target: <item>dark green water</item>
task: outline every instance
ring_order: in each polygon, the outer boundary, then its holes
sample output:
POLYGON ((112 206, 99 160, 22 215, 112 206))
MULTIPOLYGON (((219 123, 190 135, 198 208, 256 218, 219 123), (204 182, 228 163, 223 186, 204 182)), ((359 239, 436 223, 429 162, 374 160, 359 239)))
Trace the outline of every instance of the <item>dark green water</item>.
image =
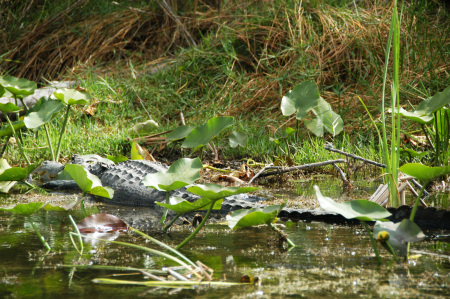
MULTIPOLYGON (((122 272, 65 267, 61 265, 96 265, 127 266, 160 270, 164 266, 171 265, 165 260, 142 251, 113 244, 100 243, 97 247, 88 249, 82 256, 74 248, 67 233, 72 230, 67 213, 41 211, 32 218, 54 250, 46 255, 42 245, 32 229, 22 217, 0 212, 0 297, 5 298, 109 298, 130 298, 134 296, 152 297, 207 298, 275 298, 294 297, 317 298, 393 297, 416 298, 443 298, 449 296, 450 250, 448 239, 427 240, 412 245, 412 249, 439 255, 424 254, 406 263, 398 264, 382 249, 383 265, 378 266, 367 236, 360 226, 336 226, 319 223, 290 223, 284 230, 298 247, 288 252, 281 251, 270 242, 272 232, 264 226, 236 231, 230 231, 227 226, 217 225, 209 226, 181 251, 193 260, 199 260, 214 269, 214 278, 219 281, 238 282, 242 275, 257 276, 260 282, 254 286, 247 285, 222 288, 208 288, 170 289, 127 286, 102 285, 93 283, 92 279, 100 277, 135 280, 142 280, 141 275, 125 276, 112 276, 122 272)), ((166 236, 150 231, 146 232, 172 245, 178 244, 189 232, 186 228, 166 236)), ((148 246, 152 246, 136 234, 124 233, 116 240, 148 246)), ((78 222, 82 217, 77 211, 73 216, 78 222)), ((90 213, 95 212, 96 208, 91 208, 90 213)))

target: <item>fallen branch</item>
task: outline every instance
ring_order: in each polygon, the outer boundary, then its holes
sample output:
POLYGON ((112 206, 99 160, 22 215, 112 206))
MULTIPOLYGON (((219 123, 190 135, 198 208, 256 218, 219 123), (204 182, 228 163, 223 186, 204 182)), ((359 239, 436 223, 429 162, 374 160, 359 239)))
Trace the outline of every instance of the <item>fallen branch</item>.
POLYGON ((359 156, 355 155, 339 150, 336 149, 330 146, 325 146, 324 148, 327 150, 334 152, 350 157, 364 162, 370 164, 380 167, 385 168, 386 166, 386 165, 370 160, 363 158, 359 156))
POLYGON ((287 167, 273 166, 270 164, 263 168, 258 174, 253 177, 251 181, 249 181, 249 184, 253 182, 257 177, 263 177, 285 173, 304 169, 316 167, 319 167, 336 163, 346 163, 346 160, 342 159, 338 159, 336 160, 331 160, 322 162, 307 164, 291 167, 287 167), (261 173, 266 170, 268 169, 278 169, 275 171, 265 173, 261 173))

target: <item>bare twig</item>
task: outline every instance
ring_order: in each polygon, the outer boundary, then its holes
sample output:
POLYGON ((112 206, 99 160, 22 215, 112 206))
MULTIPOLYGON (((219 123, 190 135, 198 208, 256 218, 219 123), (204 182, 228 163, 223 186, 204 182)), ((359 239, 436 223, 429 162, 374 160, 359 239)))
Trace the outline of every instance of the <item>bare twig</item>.
POLYGON ((264 173, 263 174, 261 170, 249 183, 250 183, 257 177, 264 177, 272 175, 276 175, 280 174, 299 170, 316 167, 319 167, 336 163, 346 163, 346 160, 342 159, 339 159, 335 160, 331 160, 322 162, 307 164, 301 165, 299 166, 289 167, 267 166, 263 168, 263 171, 267 169, 278 169, 275 171, 264 173))
POLYGON ((330 146, 325 146, 324 148, 327 150, 334 152, 350 157, 364 162, 370 164, 380 167, 384 168, 387 167, 383 164, 370 160, 363 158, 359 156, 355 155, 339 150, 336 149, 330 146))
POLYGON ((332 166, 333 164, 333 166, 338 172, 341 178, 344 183, 347 182, 348 182, 348 181, 345 174, 339 166, 333 163, 332 166))
POLYGON ((259 171, 248 183, 249 184, 250 184, 258 177, 267 169, 273 166, 273 163, 271 163, 269 164, 259 171))

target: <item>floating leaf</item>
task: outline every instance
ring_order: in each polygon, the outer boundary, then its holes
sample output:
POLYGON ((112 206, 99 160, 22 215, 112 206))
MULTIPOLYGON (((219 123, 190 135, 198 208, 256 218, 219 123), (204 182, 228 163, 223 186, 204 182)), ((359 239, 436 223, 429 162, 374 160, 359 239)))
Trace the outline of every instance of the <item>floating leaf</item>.
POLYGON ((305 81, 295 86, 293 90, 291 90, 282 98, 281 105, 282 115, 289 116, 295 113, 298 120, 301 120, 306 117, 307 113, 317 106, 319 102, 319 95, 318 88, 315 82, 311 81, 305 81))
POLYGON ((37 86, 36 82, 27 80, 28 79, 20 78, 21 79, 14 77, 10 76, 6 76, 4 77, 0 77, 0 85, 1 85, 8 91, 18 98, 23 98, 30 95, 34 94, 34 92, 37 87, 37 86))
POLYGON ((98 213, 84 218, 81 222, 76 225, 81 233, 109 232, 118 231, 125 231, 128 229, 128 225, 124 221, 118 217, 110 214, 104 213, 98 213))
POLYGON ((32 129, 37 128, 46 123, 52 120, 57 113, 62 110, 66 106, 59 100, 54 100, 48 97, 42 97, 28 112, 24 119, 25 124, 27 128, 32 129))
POLYGON ((220 199, 229 196, 244 193, 250 192, 260 189, 253 187, 224 187, 220 185, 216 184, 208 184, 202 185, 198 184, 200 185, 195 185, 188 188, 187 191, 195 194, 209 199, 214 200, 220 199))
POLYGON ((41 209, 44 204, 43 202, 32 202, 34 203, 21 204, 17 204, 15 207, 11 208, 0 208, 0 210, 6 211, 9 212, 26 216, 30 215, 41 209))
POLYGON ((188 185, 194 182, 200 178, 200 171, 203 167, 202 161, 198 158, 192 159, 187 158, 183 158, 174 162, 169 168, 166 172, 160 172, 149 174, 143 179, 142 183, 146 186, 159 190, 164 191, 170 191, 178 189, 188 185))
POLYGON ((228 226, 232 229, 237 229, 259 225, 272 223, 276 218, 278 216, 279 212, 284 205, 273 205, 262 208, 257 208, 237 210, 226 216, 228 222, 228 226))
POLYGON ((366 200, 354 200, 342 203, 337 203, 328 197, 324 197, 321 193, 319 188, 316 184, 314 187, 320 205, 325 211, 337 213, 343 216, 348 219, 355 218, 362 221, 373 221, 385 218, 392 215, 385 209, 379 205, 373 202, 366 200))
POLYGON ((378 239, 378 234, 384 232, 390 233, 389 242, 394 249, 399 251, 402 255, 406 255, 408 242, 415 242, 423 240, 425 236, 419 227, 413 222, 408 219, 403 219, 400 223, 386 222, 377 221, 374 226, 373 235, 375 239, 378 239))
MULTIPOLYGON (((208 209, 213 200, 206 198, 201 198, 192 203, 187 201, 182 198, 178 197, 170 197, 170 204, 161 203, 160 201, 156 203, 161 206, 169 209, 177 213, 181 214, 188 213, 194 211, 200 210, 204 210, 208 209)), ((223 200, 218 200, 214 202, 213 210, 220 210, 222 206, 223 200)))
POLYGON ((65 169, 75 181, 82 190, 83 192, 99 196, 108 198, 112 198, 114 193, 114 189, 107 187, 103 187, 101 182, 99 178, 86 170, 83 166, 76 164, 66 164, 65 169))
POLYGON ((401 166, 398 170, 403 173, 424 181, 429 181, 444 175, 450 174, 450 166, 432 167, 427 166, 419 163, 409 163, 401 166))
POLYGON ((53 96, 67 105, 73 105, 77 104, 86 105, 90 103, 91 97, 87 92, 75 90, 76 89, 69 89, 65 88, 65 89, 58 90, 53 93, 53 96))
POLYGON ((247 140, 247 135, 245 134, 233 131, 230 136, 229 138, 230 146, 233 148, 235 148, 239 146, 244 147, 246 146, 247 140))
POLYGON ((210 142, 211 138, 216 135, 224 129, 232 125, 234 118, 230 116, 226 117, 214 117, 210 119, 204 124, 197 127, 190 132, 182 144, 182 147, 189 148, 196 148, 204 146, 210 142))

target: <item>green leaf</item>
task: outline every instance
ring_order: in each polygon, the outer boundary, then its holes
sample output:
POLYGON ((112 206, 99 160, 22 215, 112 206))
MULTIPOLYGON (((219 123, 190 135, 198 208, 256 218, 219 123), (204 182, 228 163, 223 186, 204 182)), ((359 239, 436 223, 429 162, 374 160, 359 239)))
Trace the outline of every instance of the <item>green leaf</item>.
POLYGON ((45 210, 48 211, 68 211, 68 209, 67 208, 63 206, 53 205, 49 203, 47 203, 44 207, 45 210))
POLYGON ((38 167, 41 163, 40 161, 37 162, 28 166, 24 168, 18 167, 12 167, 4 170, 0 169, 0 181, 21 181, 25 180, 32 171, 38 167))
POLYGON ((373 235, 375 239, 378 239, 378 234, 383 231, 389 232, 390 237, 389 242, 394 249, 399 251, 402 255, 406 255, 408 242, 415 242, 423 240, 425 237, 424 233, 421 230, 416 224, 408 219, 403 219, 400 223, 386 222, 377 221, 374 226, 373 235))
POLYGON ((230 116, 226 117, 215 117, 210 119, 204 124, 197 127, 190 132, 182 144, 182 147, 189 148, 195 148, 200 146, 204 146, 210 142, 211 138, 216 135, 224 129, 232 125, 234 118, 230 116))
POLYGON ((447 87, 447 88, 431 97, 421 102, 418 106, 416 110, 417 113, 421 115, 429 115, 439 110, 445 106, 450 104, 450 87, 447 87))
POLYGON ((142 183, 146 186, 159 190, 164 191, 170 191, 178 189, 188 185, 194 182, 200 178, 200 171, 203 167, 202 161, 198 158, 192 159, 187 158, 183 158, 174 162, 169 168, 166 172, 160 172, 149 174, 143 179, 142 183))
POLYGON ((1 84, 0 85, 0 97, 2 97, 4 95, 5 91, 5 90, 1 84))
MULTIPOLYGON (((431 123, 433 119, 434 118, 432 114, 422 114, 422 112, 416 110, 412 112, 407 111, 404 109, 400 107, 397 111, 397 115, 398 114, 405 118, 420 124, 423 125, 431 123)), ((388 111, 388 112, 392 113, 392 111, 391 107, 388 111)))
POLYGON ((128 161, 128 158, 127 157, 122 155, 114 156, 108 155, 107 158, 108 159, 114 162, 114 163, 125 162, 123 161, 128 161))
POLYGON ((43 202, 32 202, 34 203, 21 204, 17 204, 15 207, 11 208, 0 208, 0 210, 6 211, 9 212, 26 216, 30 215, 36 212, 40 209, 41 209, 44 204, 43 202))
POLYGON ((311 81, 306 81, 299 84, 291 90, 282 98, 281 105, 282 115, 289 116, 295 113, 298 120, 305 118, 308 112, 318 105, 319 101, 319 95, 318 88, 315 82, 311 81))
POLYGON ((147 120, 147 121, 140 123, 137 124, 128 130, 130 134, 131 133, 146 134, 150 133, 154 131, 158 128, 159 125, 153 120, 147 120))
POLYGON ((281 210, 282 206, 278 205, 273 205, 262 208, 257 208, 237 210, 226 216, 228 222, 228 226, 232 229, 237 229, 259 225, 272 223, 276 218, 281 210))
MULTIPOLYGON (((213 201, 207 198, 201 198, 192 203, 187 201, 182 198, 176 197, 170 197, 170 204, 161 203, 160 201, 156 203, 161 206, 169 209, 177 213, 183 214, 188 213, 193 211, 202 210, 208 209, 210 205, 213 201)), ((213 208, 215 210, 220 210, 222 205, 223 200, 215 200, 213 208)))
POLYGON ((247 142, 247 135, 245 134, 233 131, 230 136, 229 138, 229 142, 231 147, 234 148, 239 147, 237 146, 245 147, 247 142))
POLYGON ((131 147, 131 160, 143 160, 143 157, 139 154, 138 145, 136 142, 132 142, 131 147))
POLYGON ((403 173, 424 181, 429 181, 444 175, 450 174, 450 166, 432 167, 427 166, 419 163, 409 163, 402 165, 399 169, 399 171, 403 172, 403 173))
MULTIPOLYGON (((16 181, 1 181, 0 184, 0 192, 4 193, 8 193, 11 188, 18 182, 16 181)), ((5 171, 11 168, 6 159, 0 158, 0 174, 1 174, 5 171)))
POLYGON ((66 164, 65 169, 75 181, 82 190, 83 192, 91 194, 108 198, 112 198, 114 193, 113 189, 107 187, 103 187, 101 182, 99 178, 93 174, 87 171, 83 166, 76 164, 66 164))
POLYGON ((320 205, 325 211, 337 213, 343 216, 348 219, 355 218, 362 221, 373 221, 385 218, 392 215, 385 209, 379 205, 373 202, 366 200, 354 200, 342 203, 337 203, 330 198, 322 196, 319 188, 316 184, 314 187, 320 205))
POLYGON ((174 141, 182 139, 186 137, 195 127, 193 126, 181 126, 174 129, 174 130, 167 135, 166 141, 174 141))
POLYGON ((28 79, 20 78, 21 79, 14 77, 10 76, 6 76, 4 77, 0 77, 0 85, 1 85, 8 91, 14 95, 18 98, 23 98, 30 95, 34 94, 34 92, 37 87, 37 86, 36 82, 27 80, 28 79))
POLYGON ((341 117, 336 113, 332 109, 330 104, 325 101, 321 96, 319 99, 318 105, 312 109, 312 110, 316 116, 316 118, 312 120, 304 120, 305 126, 318 137, 322 137, 325 129, 334 136, 338 135, 343 129, 343 121, 341 117))
POLYGON ((59 100, 54 100, 47 97, 42 97, 28 112, 24 119, 25 125, 27 128, 32 129, 37 128, 46 123, 52 120, 58 112, 62 110, 66 106, 59 100))
POLYGON ((22 108, 17 106, 10 102, 6 103, 7 104, 0 103, 0 111, 4 113, 9 113, 18 112, 22 110, 22 108))
POLYGON ((82 91, 78 91, 74 89, 69 89, 65 88, 65 89, 58 90, 53 93, 53 96, 67 105, 73 105, 77 104, 86 105, 90 103, 91 97, 87 92, 82 91))
MULTIPOLYGON (((11 136, 13 133, 11 127, 8 123, 7 125, 2 126, 0 130, 0 137, 7 136, 11 136)), ((13 127, 16 132, 22 128, 25 127, 25 124, 23 120, 18 121, 12 122, 13 127)))
POLYGON ((203 185, 199 184, 199 185, 192 186, 187 189, 187 191, 195 194, 209 199, 214 200, 220 199, 229 196, 244 193, 250 192, 260 189, 253 187, 224 187, 220 185, 216 184, 207 184, 203 185))
POLYGON ((429 154, 428 153, 427 151, 422 152, 418 152, 414 150, 410 149, 400 149, 400 154, 404 156, 414 158, 414 157, 418 157, 420 159, 429 154))

